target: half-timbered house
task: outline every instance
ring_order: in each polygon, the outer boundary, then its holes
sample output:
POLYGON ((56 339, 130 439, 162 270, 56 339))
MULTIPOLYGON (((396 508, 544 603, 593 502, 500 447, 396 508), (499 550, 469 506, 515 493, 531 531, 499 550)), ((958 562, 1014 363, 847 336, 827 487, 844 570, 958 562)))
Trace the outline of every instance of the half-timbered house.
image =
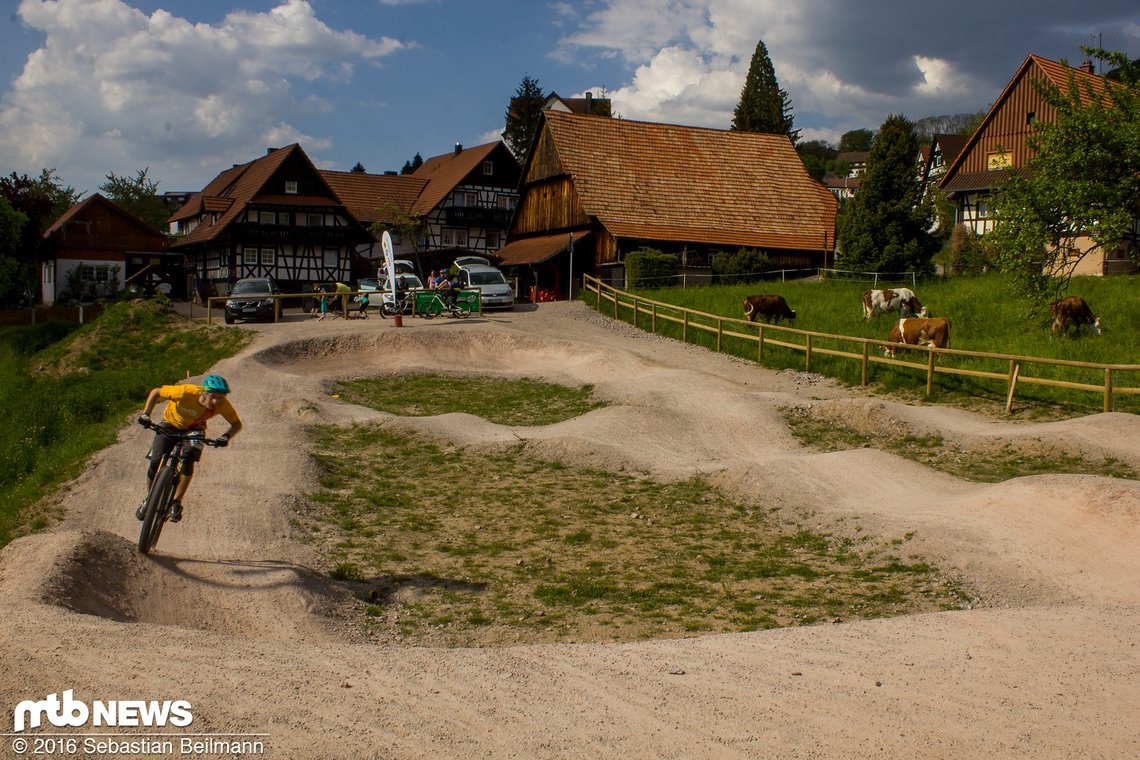
MULTIPOLYGON (((1095 74, 1089 61, 1076 68, 1030 54, 1018 69, 946 172, 939 186, 956 207, 956 223, 965 225, 976 234, 983 235, 992 229, 993 223, 989 201, 993 190, 1011 173, 1026 176, 1030 170, 1028 165, 1034 154, 1027 141, 1036 123, 1050 123, 1057 117, 1054 109, 1046 103, 1032 83, 1036 80, 1049 82, 1066 91, 1072 75, 1083 100, 1087 100, 1087 88, 1099 93, 1107 84, 1107 80, 1095 74)), ((1134 270, 1126 245, 1117 250, 1083 258, 1075 270, 1076 274, 1106 274, 1134 270)))
POLYGON ((519 205, 512 222, 506 246, 498 252, 503 266, 517 266, 535 276, 534 284, 566 297, 568 281, 583 272, 597 273, 606 282, 623 283, 626 254, 646 247, 679 254, 681 265, 708 273, 713 255, 745 248, 762 249, 779 268, 821 267, 834 246, 837 201, 826 188, 811 178, 787 136, 633 121, 544 110, 523 173, 519 205))
POLYGON ((374 239, 346 207, 298 144, 270 150, 258 159, 226 169, 169 218, 170 232, 176 238, 171 249, 186 254, 191 272, 211 284, 216 293, 225 294, 234 281, 247 277, 275 277, 285 292, 298 292, 320 282, 346 281, 352 279, 352 261, 359 247, 374 243, 374 239))
POLYGON ((139 219, 100 194, 95 193, 71 207, 42 234, 54 249, 54 255, 41 266, 41 297, 45 306, 64 300, 81 300, 107 296, 133 283, 149 291, 159 285, 165 285, 174 297, 185 296, 185 280, 182 274, 182 256, 168 254, 166 235, 139 219))

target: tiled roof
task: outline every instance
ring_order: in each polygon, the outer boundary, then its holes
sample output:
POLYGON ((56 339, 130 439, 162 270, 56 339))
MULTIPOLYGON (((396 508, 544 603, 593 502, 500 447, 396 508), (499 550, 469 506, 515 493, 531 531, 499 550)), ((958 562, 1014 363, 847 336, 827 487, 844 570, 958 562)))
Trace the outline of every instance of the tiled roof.
MULTIPOLYGON (((960 172, 955 174, 949 181, 942 184, 940 189, 946 192, 973 192, 990 189, 998 185, 1008 177, 1011 170, 1003 169, 997 170, 964 173, 960 172)), ((1019 176, 1026 177, 1030 175, 1029 169, 1025 167, 1012 168, 1013 173, 1019 176)))
POLYGON ((340 200, 361 223, 367 226, 377 222, 395 222, 391 210, 409 214, 416 200, 428 184, 428 180, 407 175, 385 175, 321 170, 321 174, 340 200))
POLYGON ((810 178, 788 136, 670 125, 548 111, 542 114, 564 172, 571 175, 585 211, 616 236, 700 243, 817 250, 834 245, 837 200, 819 183, 810 178))
POLYGON ((496 252, 502 266, 509 266, 540 263, 569 248, 572 239, 575 244, 590 232, 581 229, 571 234, 563 233, 526 238, 514 241, 503 247, 496 252))
POLYGON ((948 165, 956 160, 969 139, 969 136, 965 135, 946 133, 941 133, 934 136, 942 152, 943 161, 948 165))
POLYGON ((427 215, 475 168, 481 164, 501 142, 493 142, 429 158, 411 175, 428 183, 412 206, 412 213, 419 216, 427 215))
POLYGON ((148 233, 158 238, 164 238, 163 232, 140 219, 99 193, 95 193, 87 198, 74 204, 69 208, 51 225, 43 232, 42 237, 48 238, 61 229, 66 222, 74 220, 93 205, 101 205, 105 206, 129 220, 133 224, 139 227, 141 231, 148 233))
MULTIPOLYGON (((178 247, 212 241, 253 201, 280 203, 287 203, 291 205, 339 205, 333 200, 322 196, 261 194, 262 190, 277 169, 294 154, 298 154, 312 169, 313 175, 321 176, 299 145, 295 143, 285 147, 276 149, 253 161, 233 167, 221 173, 199 194, 192 198, 183 209, 190 206, 207 211, 216 211, 221 214, 215 222, 204 218, 201 224, 176 243, 178 247)), ((170 217, 171 221, 193 216, 201 211, 184 215, 181 210, 170 217)))

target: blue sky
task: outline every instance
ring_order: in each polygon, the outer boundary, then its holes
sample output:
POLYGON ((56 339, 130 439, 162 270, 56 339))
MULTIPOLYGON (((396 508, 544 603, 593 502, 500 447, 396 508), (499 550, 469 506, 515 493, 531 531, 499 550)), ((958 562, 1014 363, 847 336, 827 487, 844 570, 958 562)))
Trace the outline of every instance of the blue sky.
POLYGON ((418 151, 425 158, 449 151, 456 142, 471 146, 499 138, 508 101, 525 74, 537 77, 542 88, 568 97, 605 90, 624 118, 727 128, 757 40, 764 40, 804 139, 836 139, 848 129, 876 128, 890 112, 914 118, 981 110, 991 103, 1028 53, 1080 63, 1080 46, 1101 37, 1104 46, 1140 57, 1140 5, 1134 0, 1041 3, 1037 0, 961 0, 954 4, 888 0, 562 0, 195 0, 191 2, 124 0, 12 0, 0 31, 0 63, 4 74, 0 108, 0 173, 38 173, 42 167, 55 168, 64 182, 85 193, 96 191, 108 172, 131 175, 145 166, 161 190, 198 190, 221 170, 262 155, 267 147, 299 142, 319 167, 346 170, 358 161, 371 171, 397 170, 418 151))

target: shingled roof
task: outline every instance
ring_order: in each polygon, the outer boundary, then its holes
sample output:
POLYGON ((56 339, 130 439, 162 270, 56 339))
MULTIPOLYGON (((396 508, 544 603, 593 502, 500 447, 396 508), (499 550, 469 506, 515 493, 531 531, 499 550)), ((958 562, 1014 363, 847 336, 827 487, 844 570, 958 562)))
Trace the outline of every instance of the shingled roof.
POLYGON ((321 170, 321 174, 332 189, 356 219, 366 226, 379 222, 395 222, 395 212, 411 213, 417 199, 428 185, 428 180, 408 175, 383 175, 337 171, 321 170))
POLYGON ((221 213, 215 222, 208 218, 175 244, 179 247, 213 241, 237 218, 250 202, 254 200, 279 204, 312 206, 317 205, 336 206, 335 193, 330 189, 330 197, 265 194, 261 192, 275 172, 295 154, 311 167, 314 175, 321 176, 300 146, 295 143, 285 147, 271 150, 265 155, 245 164, 240 164, 222 172, 199 193, 195 194, 185 205, 170 217, 170 221, 190 218, 205 211, 221 213))
POLYGON ((163 232, 157 229, 99 193, 95 193, 85 199, 74 204, 44 231, 42 237, 46 239, 55 236, 63 230, 67 223, 80 217, 90 208, 97 205, 105 206, 125 219, 131 224, 139 228, 141 234, 152 236, 161 241, 165 239, 163 232))
POLYGON ((819 250, 833 245, 837 202, 829 191, 809 176, 788 136, 722 130, 563 113, 549 110, 543 112, 543 129, 548 130, 563 172, 571 176, 585 211, 616 237, 786 249, 819 250))
POLYGON ((411 176, 428 183, 412 206, 412 213, 419 216, 427 215, 473 170, 480 165, 500 143, 499 141, 464 149, 459 145, 454 152, 433 157, 424 162, 411 176))

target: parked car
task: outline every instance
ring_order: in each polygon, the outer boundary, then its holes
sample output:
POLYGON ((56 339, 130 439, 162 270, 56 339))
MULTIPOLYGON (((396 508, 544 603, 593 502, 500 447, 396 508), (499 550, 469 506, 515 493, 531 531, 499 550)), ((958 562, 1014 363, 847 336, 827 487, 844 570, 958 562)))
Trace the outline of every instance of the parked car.
POLYGON ((474 256, 463 256, 455 258, 454 265, 456 267, 460 267, 474 265, 490 266, 490 261, 484 257, 474 256))
POLYGON ((226 324, 232 324, 237 320, 274 320, 279 318, 281 311, 280 300, 275 298, 264 298, 260 296, 278 295, 283 293, 273 277, 266 278, 244 278, 236 282, 225 302, 224 311, 224 320, 226 324))
POLYGON ((486 265, 471 264, 459 267, 460 287, 467 289, 478 289, 481 293, 481 302, 484 309, 495 308, 514 309, 514 294, 513 289, 499 269, 486 265))
MULTIPOLYGON (((383 303, 392 303, 391 289, 386 278, 379 280, 371 278, 365 278, 358 282, 358 291, 380 291, 380 300, 377 301, 370 296, 370 300, 378 306, 383 303)), ((397 273, 396 277, 397 285, 397 290, 402 291, 423 289, 424 285, 417 275, 408 273, 397 273)))

